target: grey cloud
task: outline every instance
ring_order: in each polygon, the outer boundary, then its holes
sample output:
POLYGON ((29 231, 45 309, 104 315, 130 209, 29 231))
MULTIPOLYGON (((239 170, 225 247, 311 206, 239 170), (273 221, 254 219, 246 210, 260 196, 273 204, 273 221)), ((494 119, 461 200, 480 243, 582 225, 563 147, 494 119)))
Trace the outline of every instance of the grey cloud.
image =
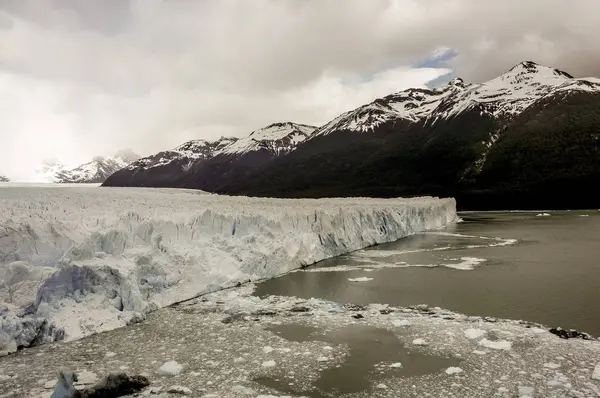
MULTIPOLYGON (((210 138, 225 134, 241 135, 273 121, 284 120, 318 124, 375 96, 425 83, 448 72, 444 69, 411 71, 409 66, 421 61, 440 48, 449 47, 459 54, 447 66, 467 81, 481 81, 494 77, 522 60, 532 60, 561 68, 577 76, 600 75, 600 43, 596 34, 600 21, 600 2, 596 0, 511 0, 493 1, 471 0, 213 0, 198 1, 172 0, 5 0, 0 3, 0 86, 5 94, 0 100, 0 107, 10 114, 9 120, 0 120, 0 154, 21 151, 29 137, 53 135, 74 141, 53 147, 76 159, 102 154, 108 155, 125 146, 142 153, 160 150, 192 138, 210 138), (52 131, 37 132, 40 125, 51 125, 52 131), (31 116, 31 120, 18 119, 20 114, 31 116), (374 80, 364 85, 365 78, 374 80)), ((39 157, 49 152, 40 146, 35 152, 39 157)), ((7 156, 13 164, 20 160, 7 156)))

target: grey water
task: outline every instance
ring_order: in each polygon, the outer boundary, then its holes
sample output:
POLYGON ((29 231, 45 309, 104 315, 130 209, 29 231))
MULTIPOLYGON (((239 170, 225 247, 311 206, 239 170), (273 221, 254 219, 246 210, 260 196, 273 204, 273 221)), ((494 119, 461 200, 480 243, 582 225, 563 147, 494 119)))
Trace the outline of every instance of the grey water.
POLYGON ((600 337, 600 211, 578 211, 549 212, 550 216, 538 216, 538 212, 477 212, 460 214, 463 222, 451 225, 443 229, 419 234, 397 241, 321 262, 312 267, 258 284, 255 294, 262 297, 271 294, 308 298, 315 297, 354 304, 385 303, 402 306, 422 304, 437 306, 466 314, 532 321, 555 327, 571 328, 600 337), (349 281, 357 278, 366 278, 361 281, 349 281))
POLYGON ((399 377, 419 376, 439 372, 448 367, 458 365, 460 361, 454 358, 445 358, 429 354, 411 351, 402 344, 393 332, 366 325, 353 325, 330 332, 325 333, 322 329, 300 325, 288 324, 272 327, 268 329, 286 340, 302 342, 307 341, 321 341, 336 344, 346 344, 350 350, 349 356, 340 366, 330 368, 321 372, 318 379, 313 383, 313 389, 306 391, 298 391, 289 387, 286 381, 270 377, 260 377, 253 380, 259 383, 285 393, 317 398, 336 396, 369 390, 379 380, 390 376, 390 372, 399 377), (402 364, 396 368, 385 367, 386 371, 378 371, 376 365, 383 362, 402 364))

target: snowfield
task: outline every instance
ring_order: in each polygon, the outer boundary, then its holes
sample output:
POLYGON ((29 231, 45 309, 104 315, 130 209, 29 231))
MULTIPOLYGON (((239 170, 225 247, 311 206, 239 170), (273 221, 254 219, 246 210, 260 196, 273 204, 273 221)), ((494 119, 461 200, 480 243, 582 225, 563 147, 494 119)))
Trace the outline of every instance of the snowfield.
POLYGON ((441 227, 457 219, 454 199, 422 198, 405 199, 337 198, 317 200, 293 200, 219 196, 197 191, 154 189, 38 186, 31 187, 0 185, 0 328, 0 355, 13 352, 19 347, 62 339, 70 340, 140 321, 150 311, 240 283, 270 278, 318 261, 376 244, 393 241, 417 232, 441 227))

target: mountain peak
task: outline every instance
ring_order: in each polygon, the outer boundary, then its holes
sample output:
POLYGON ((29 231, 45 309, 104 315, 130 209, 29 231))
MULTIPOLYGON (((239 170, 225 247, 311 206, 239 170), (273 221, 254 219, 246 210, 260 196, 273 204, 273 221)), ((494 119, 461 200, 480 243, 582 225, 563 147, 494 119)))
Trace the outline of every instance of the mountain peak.
POLYGON ((536 74, 544 75, 545 77, 549 76, 567 78, 572 80, 573 76, 565 72, 558 69, 542 65, 537 63, 533 61, 523 61, 514 66, 507 72, 503 76, 525 75, 536 74))
POLYGON ((294 149, 296 145, 308 138, 316 129, 316 127, 290 122, 283 122, 273 123, 267 126, 254 131, 245 137, 241 138, 224 149, 223 153, 232 154, 241 154, 264 149, 277 155, 289 152, 294 149))
POLYGON ((140 158, 140 156, 131 149, 127 148, 128 149, 124 149, 117 151, 113 157, 116 159, 120 159, 127 163, 130 163, 140 158))

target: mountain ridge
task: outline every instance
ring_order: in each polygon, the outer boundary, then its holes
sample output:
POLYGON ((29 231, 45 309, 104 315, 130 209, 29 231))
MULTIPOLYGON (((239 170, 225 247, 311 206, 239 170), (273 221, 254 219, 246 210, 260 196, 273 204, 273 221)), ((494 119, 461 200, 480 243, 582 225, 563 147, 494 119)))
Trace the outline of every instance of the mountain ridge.
POLYGON ((42 182, 57 183, 102 183, 111 175, 140 157, 128 148, 117 152, 113 157, 96 156, 90 161, 72 168, 67 167, 62 164, 56 159, 48 159, 43 162, 41 167, 36 169, 37 179, 42 182))
POLYGON ((292 151, 312 134, 317 127, 290 122, 279 122, 253 131, 245 137, 223 137, 213 140, 198 139, 189 141, 175 148, 142 158, 117 172, 107 179, 105 185, 155 186, 162 187, 180 187, 186 184, 182 179, 186 174, 205 181, 206 189, 216 189, 234 176, 231 171, 235 170, 242 174, 246 174, 278 157, 283 156, 292 151), (210 171, 210 176, 205 173, 205 169, 210 171))
MULTIPOLYGON (((583 162, 588 164, 570 181, 583 181, 600 174, 600 163, 589 154, 600 149, 588 133, 600 126, 600 79, 594 78, 575 78, 565 72, 525 60, 501 75, 484 83, 467 83, 457 77, 445 85, 432 89, 408 89, 382 97, 342 114, 315 130, 288 152, 246 169, 231 159, 220 162, 219 156, 196 164, 189 171, 167 176, 165 186, 201 189, 224 194, 287 197, 357 196, 401 196, 422 195, 455 196, 469 208, 501 208, 504 204, 499 198, 504 195, 508 207, 519 208, 519 203, 535 206, 533 199, 543 184, 545 194, 565 195, 549 188, 552 175, 540 175, 532 165, 537 156, 543 157, 551 153, 556 157, 555 142, 560 142, 569 153, 571 163, 583 162), (518 178, 504 146, 518 141, 524 145, 524 151, 533 154, 531 159, 518 159, 527 174, 518 178), (512 175, 515 181, 505 181, 499 163, 512 175), (578 145, 572 146, 567 137, 577 137, 578 145), (531 131, 540 142, 527 141, 531 131), (489 203, 478 202, 477 197, 485 197, 489 203), (559 120, 551 126, 546 120, 559 120), (584 145, 594 149, 590 152, 584 145)), ((539 167, 557 175, 565 175, 559 167, 567 167, 558 159, 545 159, 547 164, 535 163, 539 167)), ((104 185, 137 185, 140 180, 111 176, 104 185)), ((537 202, 567 206, 569 199, 551 201, 543 197, 537 202)), ((142 186, 155 186, 155 176, 145 174, 142 186)))

